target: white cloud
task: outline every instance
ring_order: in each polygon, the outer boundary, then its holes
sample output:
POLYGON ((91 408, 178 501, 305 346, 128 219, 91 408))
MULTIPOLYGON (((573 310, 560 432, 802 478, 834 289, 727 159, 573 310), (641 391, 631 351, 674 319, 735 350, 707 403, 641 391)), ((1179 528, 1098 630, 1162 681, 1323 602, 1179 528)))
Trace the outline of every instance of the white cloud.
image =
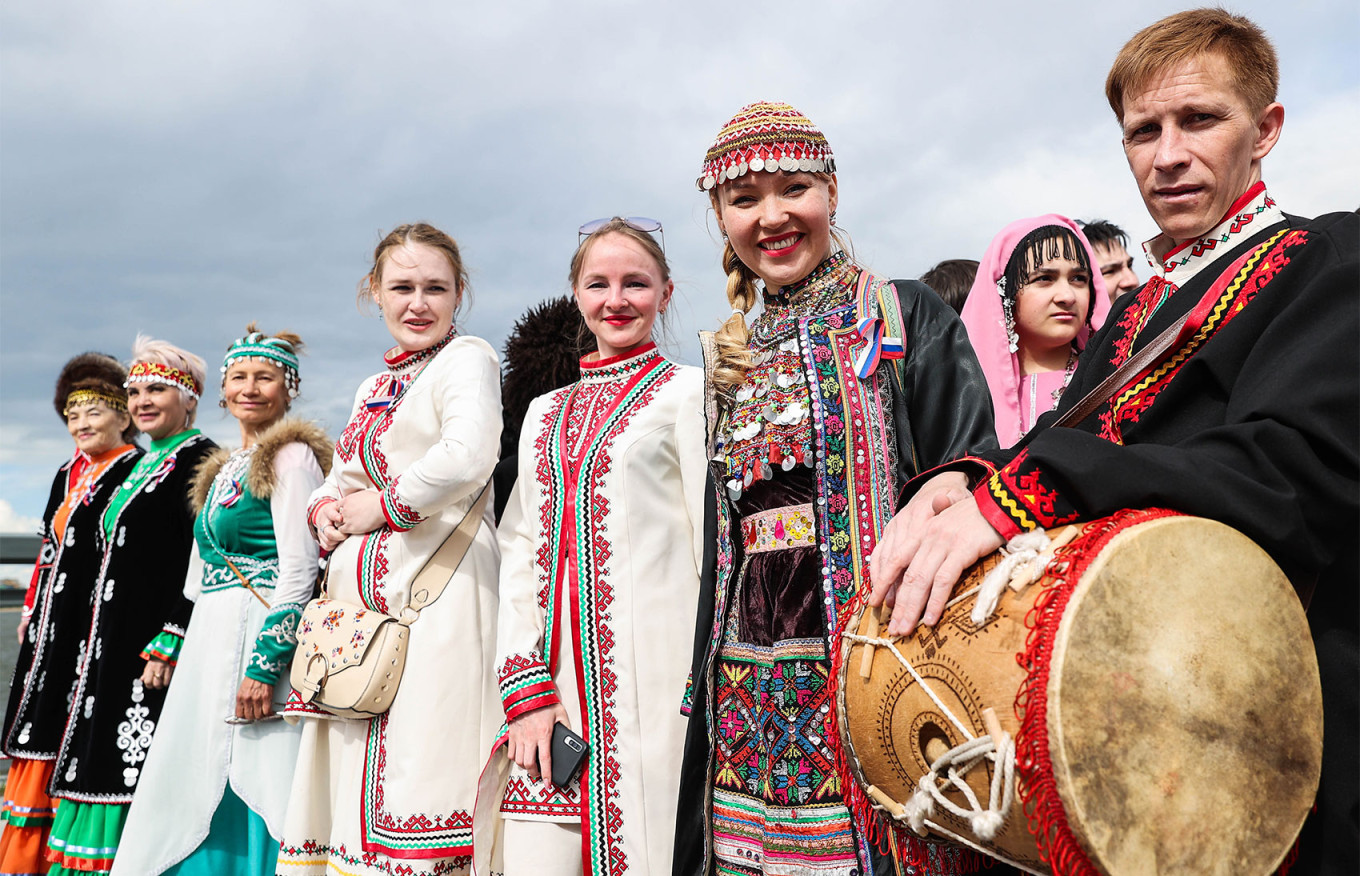
POLYGON ((9 501, 0 498, 0 532, 7 533, 16 533, 31 534, 37 532, 41 527, 42 521, 37 518, 16 514, 9 501))
MULTIPOLYGON (((1005 3, 787 2, 768 14, 709 0, 680 5, 597 0, 578 3, 315 0, 223 3, 140 0, 53 0, 0 5, 0 152, 0 484, 18 514, 40 514, 56 466, 69 454, 69 440, 51 415, 49 388, 63 361, 85 348, 125 355, 137 330, 172 340, 212 360, 249 320, 302 332, 311 348, 303 363, 303 412, 339 429, 360 379, 377 370, 387 339, 378 322, 354 312, 354 289, 382 229, 424 218, 458 237, 472 272, 476 300, 466 327, 499 347, 514 317, 536 300, 563 292, 577 224, 604 214, 643 214, 662 219, 678 292, 677 354, 694 362, 694 332, 726 314, 717 244, 705 226, 706 202, 691 186, 704 150, 722 123, 743 103, 761 98, 790 100, 826 129, 841 164, 841 221, 872 269, 894 276, 915 276, 941 258, 976 256, 1006 221, 1047 211, 1111 218, 1140 239, 1153 234, 1124 163, 1100 86, 1113 53, 1138 28, 1184 4, 1005 3)), ((1232 5, 1263 24, 1281 50, 1286 136, 1266 164, 1266 179, 1285 209, 1305 214, 1360 205, 1357 158, 1360 63, 1352 45, 1360 14, 1352 0, 1310 0, 1292 5, 1243 0, 1232 5)), ((234 424, 217 414, 215 386, 206 394, 203 425, 216 440, 235 443, 234 424)))

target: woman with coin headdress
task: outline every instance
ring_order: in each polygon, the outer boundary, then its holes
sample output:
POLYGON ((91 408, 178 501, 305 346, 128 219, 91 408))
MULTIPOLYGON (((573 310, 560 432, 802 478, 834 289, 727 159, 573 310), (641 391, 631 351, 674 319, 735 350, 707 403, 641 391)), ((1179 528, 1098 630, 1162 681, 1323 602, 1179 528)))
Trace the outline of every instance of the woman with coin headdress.
POLYGON ((96 533, 104 508, 141 453, 130 441, 136 432, 127 411, 126 372, 114 358, 100 353, 84 353, 66 363, 57 381, 54 404, 76 444, 75 455, 58 469, 43 519, 42 544, 19 623, 20 645, 3 728, 4 752, 12 761, 4 790, 4 830, 0 840, 0 873, 46 873, 46 844, 57 801, 47 794, 55 760, 69 712, 70 680, 76 677, 89 628, 90 598, 102 557, 96 533))
POLYGON ((150 438, 150 447, 111 497, 95 529, 103 552, 86 621, 87 638, 51 786, 60 801, 48 843, 52 872, 107 873, 116 854, 128 808, 141 775, 193 605, 182 592, 193 543, 193 515, 187 493, 194 469, 216 446, 193 426, 204 383, 203 360, 166 342, 138 336, 126 384, 132 423, 150 438))
POLYGON ((286 416, 299 391, 301 338, 290 332, 263 334, 252 324, 228 348, 222 364, 221 405, 238 421, 241 448, 214 451, 195 472, 191 496, 198 515, 193 529, 200 563, 191 569, 184 589, 196 603, 153 746, 131 807, 113 873, 140 876, 168 873, 185 876, 273 876, 301 729, 276 719, 290 689, 286 674, 295 649, 298 617, 315 589, 319 550, 306 525, 306 505, 329 468, 332 449, 323 431, 313 423, 286 416))
POLYGON ((839 186, 832 151, 821 131, 791 105, 763 102, 746 106, 723 128, 707 153, 698 182, 711 201, 723 239, 730 316, 717 333, 703 337, 708 394, 708 450, 719 485, 716 537, 699 614, 685 768, 683 774, 674 872, 845 874, 890 872, 893 859, 933 874, 955 871, 959 853, 941 846, 881 838, 871 824, 870 804, 850 778, 835 716, 833 662, 840 653, 840 628, 868 593, 870 555, 907 478, 995 442, 986 385, 958 317, 917 281, 880 279, 854 260, 835 225, 839 186))
POLYGON ((687 723, 675 705, 684 688, 702 558, 705 484, 701 371, 667 361, 653 340, 654 325, 671 303, 673 287, 656 219, 615 217, 586 223, 568 274, 575 302, 595 348, 580 359, 580 380, 535 399, 526 413, 518 453, 519 474, 500 532, 502 559, 496 667, 508 729, 505 750, 493 752, 493 766, 512 761, 499 808, 504 821, 503 866, 491 866, 508 876, 670 873, 676 799, 687 723), (558 724, 578 734, 585 746, 579 772, 563 780, 562 760, 571 751, 554 744, 558 724))

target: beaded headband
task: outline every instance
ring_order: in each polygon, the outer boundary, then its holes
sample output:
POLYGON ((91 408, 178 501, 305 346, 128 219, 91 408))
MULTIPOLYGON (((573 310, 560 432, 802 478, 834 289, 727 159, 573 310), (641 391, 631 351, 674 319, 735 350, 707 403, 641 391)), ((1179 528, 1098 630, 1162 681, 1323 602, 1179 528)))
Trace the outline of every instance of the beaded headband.
POLYGON ((124 385, 126 387, 134 383, 162 383, 182 389, 197 399, 201 398, 202 386, 190 373, 159 363, 138 361, 129 370, 127 379, 124 385))
POLYGON ((67 397, 63 413, 69 415, 72 410, 77 407, 98 402, 103 402, 111 409, 115 411, 127 412, 128 408, 126 396, 120 396, 111 390, 86 388, 73 391, 67 397))
POLYGON ((284 372, 285 382, 290 398, 297 398, 300 381, 300 364, 298 356, 289 342, 280 338, 269 336, 257 331, 251 332, 235 341, 229 346, 220 369, 224 382, 227 370, 232 363, 241 360, 267 362, 281 367, 284 372))
POLYGON ((834 156, 824 135, 810 120, 788 104, 762 101, 743 107, 722 129, 708 151, 696 185, 702 192, 752 171, 835 172, 834 156))

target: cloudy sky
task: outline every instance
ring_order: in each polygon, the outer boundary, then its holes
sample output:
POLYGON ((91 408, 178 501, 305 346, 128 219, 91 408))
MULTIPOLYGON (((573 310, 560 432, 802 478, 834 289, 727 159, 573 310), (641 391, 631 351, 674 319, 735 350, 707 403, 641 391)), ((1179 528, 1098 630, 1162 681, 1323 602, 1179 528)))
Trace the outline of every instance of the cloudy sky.
MULTIPOLYGON (((930 3, 872 0, 827 3, 438 2, 51 0, 0 6, 0 530, 27 530, 41 514, 52 475, 72 445, 50 405, 52 382, 66 357, 89 348, 125 357, 138 330, 168 339, 208 358, 212 383, 222 349, 253 318, 269 329, 293 328, 309 341, 300 411, 338 430, 357 382, 377 369, 388 338, 378 320, 355 309, 354 289, 382 232, 403 221, 428 220, 458 237, 472 273, 475 302, 464 327, 500 347, 514 317, 544 296, 561 294, 579 223, 612 213, 660 218, 678 287, 673 356, 694 362, 694 334, 726 313, 714 224, 692 182, 709 141, 738 107, 755 99, 788 100, 828 134, 840 167, 839 224, 851 233, 858 257, 882 275, 916 276, 943 257, 978 257, 995 231, 1014 218, 1050 211, 1116 220, 1140 240, 1154 233, 1129 177, 1101 85, 1113 55, 1134 31, 1182 5, 1168 2, 930 3)), ((1286 133, 1266 165, 1266 180, 1287 211, 1308 214, 1360 206, 1360 12, 1353 0, 1234 3, 1266 28, 1281 50, 1286 133)), ((200 424, 221 442, 238 440, 211 392, 200 424)))

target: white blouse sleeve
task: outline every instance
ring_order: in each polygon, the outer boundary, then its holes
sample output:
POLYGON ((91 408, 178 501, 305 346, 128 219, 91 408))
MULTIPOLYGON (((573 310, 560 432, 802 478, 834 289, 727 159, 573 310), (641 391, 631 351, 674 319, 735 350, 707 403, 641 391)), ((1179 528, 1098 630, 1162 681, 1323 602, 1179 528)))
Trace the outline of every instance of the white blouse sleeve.
POLYGON ((501 561, 496 660, 497 680, 507 721, 559 701, 543 652, 545 612, 538 599, 545 582, 538 556, 540 541, 536 531, 537 507, 544 500, 536 475, 535 440, 537 436, 534 425, 541 421, 541 397, 531 404, 525 417, 518 452, 516 481, 509 498, 498 532, 501 561))
POLYGON ((301 606, 310 598, 317 577, 319 549, 309 530, 307 515, 309 499, 323 482, 323 474, 315 456, 307 445, 298 442, 289 444, 279 450, 274 459, 275 485, 270 504, 279 562, 279 570, 274 592, 273 607, 292 604, 301 606))
MULTIPOLYGON (((315 516, 320 507, 328 502, 338 501, 342 495, 340 484, 340 462, 337 457, 329 474, 312 492, 308 498, 304 507, 305 522, 310 530, 315 529, 315 516)), ((358 414, 361 405, 368 396, 376 377, 370 377, 361 382, 352 404, 350 417, 346 422, 346 429, 358 414)))
POLYGON ((502 422, 499 363, 496 354, 484 340, 466 337, 454 340, 429 367, 439 369, 423 379, 436 378, 436 404, 441 420, 439 440, 421 457, 399 474, 382 493, 382 509, 392 529, 406 531, 453 503, 474 494, 489 479, 497 461, 502 422))

